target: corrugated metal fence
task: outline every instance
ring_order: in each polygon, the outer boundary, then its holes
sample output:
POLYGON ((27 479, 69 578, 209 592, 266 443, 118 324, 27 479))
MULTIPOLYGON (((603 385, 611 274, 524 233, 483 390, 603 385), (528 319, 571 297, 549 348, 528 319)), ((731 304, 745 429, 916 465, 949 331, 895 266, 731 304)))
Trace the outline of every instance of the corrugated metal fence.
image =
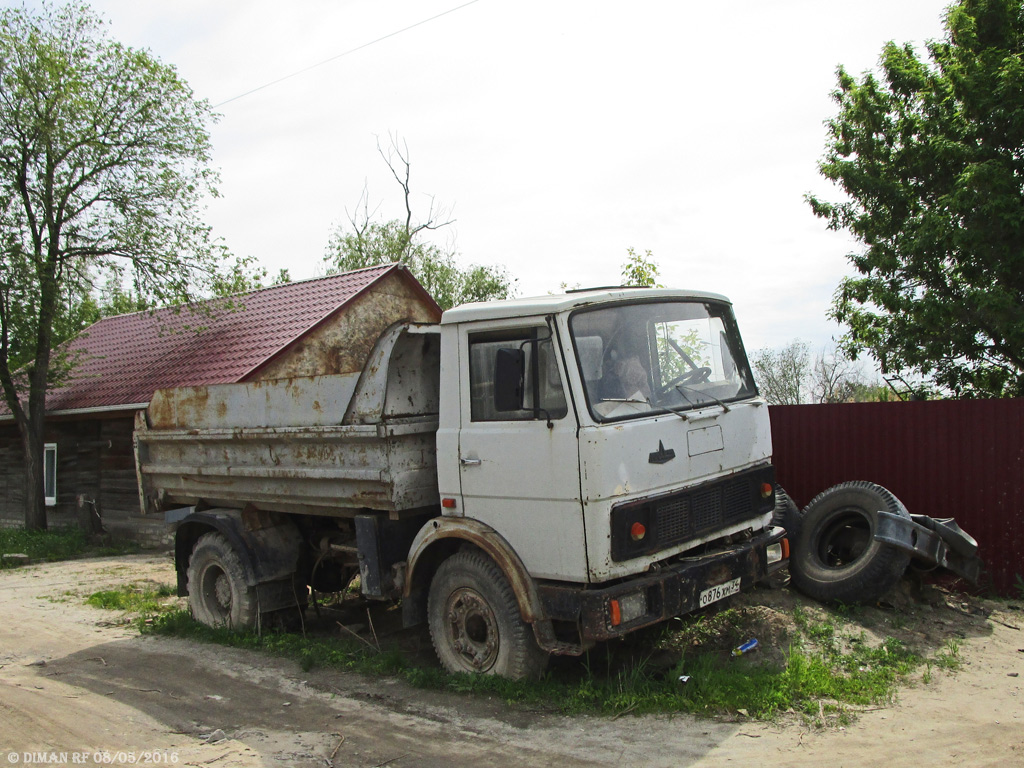
POLYGON ((961 527, 977 539, 986 568, 982 583, 1003 595, 1014 595, 1017 574, 1024 578, 1024 399, 774 406, 770 408, 777 479, 802 509, 817 493, 841 481, 870 480, 890 489, 913 513, 955 518, 961 527))

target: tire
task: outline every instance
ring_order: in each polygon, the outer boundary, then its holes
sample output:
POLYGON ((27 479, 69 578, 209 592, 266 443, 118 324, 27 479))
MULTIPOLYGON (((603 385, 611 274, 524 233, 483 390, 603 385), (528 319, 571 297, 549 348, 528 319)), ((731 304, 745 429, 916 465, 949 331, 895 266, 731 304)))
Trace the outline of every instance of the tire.
POLYGON ((213 627, 226 627, 239 630, 253 629, 257 626, 258 607, 255 587, 247 585, 243 566, 238 554, 222 534, 211 532, 203 535, 197 540, 190 559, 187 572, 190 611, 193 617, 202 624, 213 627))
POLYGON ((429 628, 434 648, 443 667, 450 672, 489 674, 515 679, 539 677, 547 666, 548 656, 536 643, 532 628, 522 620, 514 593, 507 580, 494 562, 480 552, 464 551, 454 555, 441 564, 431 584, 428 601, 429 628))
MULTIPOLYGON (((788 539, 792 543, 798 535, 802 522, 802 516, 799 509, 781 486, 775 484, 775 505, 772 517, 772 525, 784 528, 788 539)), ((771 589, 781 589, 789 586, 791 582, 790 567, 786 565, 758 583, 771 589)))
POLYGON ((780 526, 784 528, 791 543, 798 538, 802 527, 803 517, 799 509, 781 486, 775 485, 775 505, 772 520, 773 525, 780 526))
POLYGON ((793 585, 804 594, 819 601, 851 604, 875 602, 900 580, 910 561, 908 553, 874 539, 879 511, 886 511, 910 519, 906 508, 891 492, 873 482, 855 481, 837 485, 816 496, 804 510, 799 534, 792 546, 790 568, 793 585))

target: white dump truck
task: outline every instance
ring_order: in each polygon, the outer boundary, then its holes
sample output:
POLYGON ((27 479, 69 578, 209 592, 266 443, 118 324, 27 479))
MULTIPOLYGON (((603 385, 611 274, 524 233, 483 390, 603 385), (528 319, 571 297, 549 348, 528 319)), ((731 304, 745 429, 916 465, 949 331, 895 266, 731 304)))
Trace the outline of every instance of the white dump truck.
POLYGON ((312 589, 334 593, 355 582, 369 599, 400 600, 405 625, 427 622, 440 661, 448 670, 525 677, 540 674, 550 654, 580 654, 597 643, 700 608, 766 579, 788 562, 786 532, 771 524, 775 499, 768 409, 758 395, 729 300, 718 295, 677 290, 617 288, 467 305, 445 312, 437 325, 397 322, 380 336, 360 373, 158 391, 137 421, 135 434, 142 504, 174 523, 178 587, 198 621, 248 629, 276 612, 302 610, 312 589))

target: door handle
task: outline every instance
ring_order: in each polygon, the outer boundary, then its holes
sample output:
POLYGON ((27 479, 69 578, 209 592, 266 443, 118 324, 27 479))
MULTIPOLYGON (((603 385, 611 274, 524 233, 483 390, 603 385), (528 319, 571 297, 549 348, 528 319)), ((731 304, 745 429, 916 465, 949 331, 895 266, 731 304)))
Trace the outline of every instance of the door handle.
POLYGON ((466 466, 478 466, 482 464, 481 458, 479 459, 460 457, 460 461, 461 465, 466 466))

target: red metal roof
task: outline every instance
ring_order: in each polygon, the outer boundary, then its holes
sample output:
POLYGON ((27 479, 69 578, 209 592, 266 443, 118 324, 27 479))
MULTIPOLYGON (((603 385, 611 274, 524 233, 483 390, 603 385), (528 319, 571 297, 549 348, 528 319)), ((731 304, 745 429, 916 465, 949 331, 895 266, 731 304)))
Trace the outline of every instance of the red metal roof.
POLYGON ((69 343, 71 355, 79 354, 72 382, 47 393, 47 412, 52 412, 148 403, 155 389, 236 382, 317 325, 387 274, 402 269, 396 265, 386 265, 326 277, 278 285, 255 292, 233 296, 234 309, 222 308, 227 300, 213 300, 202 305, 216 310, 211 314, 175 308, 103 318, 69 343))

